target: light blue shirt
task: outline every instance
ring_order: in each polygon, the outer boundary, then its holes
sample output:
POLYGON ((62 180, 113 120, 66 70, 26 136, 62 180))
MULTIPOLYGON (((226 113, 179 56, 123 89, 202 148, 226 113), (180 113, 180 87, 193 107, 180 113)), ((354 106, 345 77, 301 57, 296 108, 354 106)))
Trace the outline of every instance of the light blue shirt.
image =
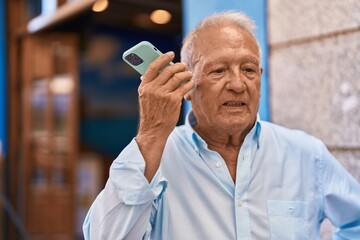
POLYGON ((300 131, 290 130, 258 119, 254 127, 246 137, 238 155, 236 183, 232 180, 224 160, 218 153, 208 149, 206 142, 193 130, 190 123, 196 120, 190 112, 185 125, 176 128, 169 137, 161 161, 160 168, 150 184, 144 176, 145 163, 135 139, 125 148, 111 166, 109 178, 105 187, 95 200, 88 213, 83 226, 85 239, 128 239, 132 240, 143 239, 168 240, 229 240, 233 239, 312 240, 319 239, 320 224, 326 217, 340 229, 334 234, 334 239, 360 239, 360 185, 337 161, 328 151, 321 141, 300 131))

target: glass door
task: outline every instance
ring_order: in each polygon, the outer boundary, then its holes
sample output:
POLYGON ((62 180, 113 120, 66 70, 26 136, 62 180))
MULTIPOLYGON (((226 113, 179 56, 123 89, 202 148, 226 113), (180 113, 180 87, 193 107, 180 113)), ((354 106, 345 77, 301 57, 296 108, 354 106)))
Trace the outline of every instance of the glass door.
POLYGON ((78 97, 77 92, 78 84, 77 41, 73 35, 63 34, 43 34, 24 39, 23 71, 24 89, 23 107, 24 145, 24 156, 25 222, 32 239, 75 239, 75 178, 78 147, 78 116, 77 111, 78 97))

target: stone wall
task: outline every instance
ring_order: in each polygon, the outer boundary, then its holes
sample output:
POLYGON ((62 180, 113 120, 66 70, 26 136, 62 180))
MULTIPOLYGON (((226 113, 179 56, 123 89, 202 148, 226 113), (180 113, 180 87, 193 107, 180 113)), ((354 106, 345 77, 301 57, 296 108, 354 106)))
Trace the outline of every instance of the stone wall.
MULTIPOLYGON (((297 0, 293 1, 279 0, 268 0, 269 69, 269 77, 271 116, 271 121, 292 128, 301 129, 323 140, 326 145, 343 165, 360 182, 360 0, 297 0)), ((322 239, 331 239, 331 224, 327 221, 322 230, 322 239)))

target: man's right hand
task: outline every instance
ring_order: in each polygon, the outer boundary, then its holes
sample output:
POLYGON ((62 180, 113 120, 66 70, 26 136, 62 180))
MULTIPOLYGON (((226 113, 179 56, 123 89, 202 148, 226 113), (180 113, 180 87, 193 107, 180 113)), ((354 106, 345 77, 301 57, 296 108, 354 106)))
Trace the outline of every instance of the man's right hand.
POLYGON ((157 170, 160 163, 161 157, 168 137, 175 127, 180 115, 182 100, 185 94, 192 89, 193 83, 191 80, 192 74, 187 68, 184 63, 177 63, 167 66, 173 60, 174 55, 173 51, 162 55, 149 65, 148 69, 141 78, 142 81, 138 89, 139 97, 139 101, 140 117, 138 133, 136 139, 146 163, 145 175, 150 182, 157 170))

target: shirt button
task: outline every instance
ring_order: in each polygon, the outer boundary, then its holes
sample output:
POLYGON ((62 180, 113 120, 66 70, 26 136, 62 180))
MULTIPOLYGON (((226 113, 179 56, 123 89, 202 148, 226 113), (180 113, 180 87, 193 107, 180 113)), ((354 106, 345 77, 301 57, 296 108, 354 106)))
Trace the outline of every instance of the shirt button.
POLYGON ((220 168, 222 165, 222 163, 220 162, 218 162, 214 165, 218 168, 220 168))
POLYGON ((238 206, 241 207, 242 207, 243 203, 243 202, 240 198, 238 201, 238 206))

